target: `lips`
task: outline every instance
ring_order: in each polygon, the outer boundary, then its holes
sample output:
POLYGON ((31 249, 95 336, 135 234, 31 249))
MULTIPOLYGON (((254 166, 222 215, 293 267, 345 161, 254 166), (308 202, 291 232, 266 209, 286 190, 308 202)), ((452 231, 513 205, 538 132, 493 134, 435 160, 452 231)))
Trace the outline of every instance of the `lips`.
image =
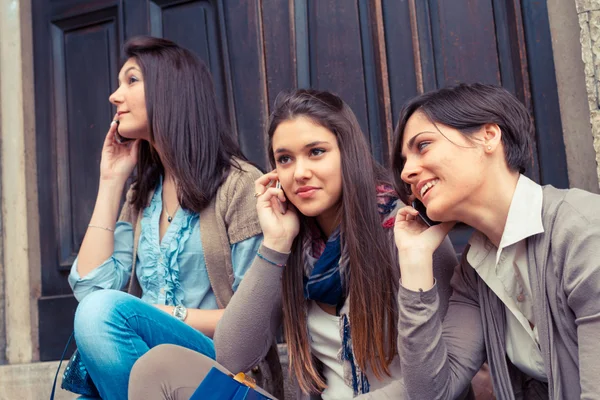
POLYGON ((125 111, 118 111, 117 114, 118 118, 119 117, 124 114, 129 112, 125 111))
POLYGON ((425 181, 420 182, 417 186, 417 191, 422 199, 428 191, 439 182, 439 179, 435 178, 434 179, 430 179, 425 181))
POLYGON ((298 188, 296 191, 297 196, 301 198, 309 198, 313 196, 319 189, 320 188, 309 186, 305 186, 298 188))

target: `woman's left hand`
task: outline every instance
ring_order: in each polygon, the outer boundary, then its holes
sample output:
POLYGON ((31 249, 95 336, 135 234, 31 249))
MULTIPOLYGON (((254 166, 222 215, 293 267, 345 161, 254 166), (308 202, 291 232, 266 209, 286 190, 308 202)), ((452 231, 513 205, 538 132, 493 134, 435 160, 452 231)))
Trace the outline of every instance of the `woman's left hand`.
POLYGON ((455 224, 455 222, 444 222, 435 226, 429 227, 422 221, 418 214, 417 210, 410 206, 406 206, 399 210, 396 216, 394 230, 395 243, 400 254, 422 253, 427 256, 431 256, 440 245, 449 232, 455 224))
POLYGON ((394 231, 395 241, 398 251, 402 285, 411 290, 427 290, 432 287, 434 282, 433 269, 433 254, 455 224, 455 222, 446 222, 430 227, 425 224, 418 215, 418 211, 412 207, 406 206, 398 211, 395 222, 394 231))

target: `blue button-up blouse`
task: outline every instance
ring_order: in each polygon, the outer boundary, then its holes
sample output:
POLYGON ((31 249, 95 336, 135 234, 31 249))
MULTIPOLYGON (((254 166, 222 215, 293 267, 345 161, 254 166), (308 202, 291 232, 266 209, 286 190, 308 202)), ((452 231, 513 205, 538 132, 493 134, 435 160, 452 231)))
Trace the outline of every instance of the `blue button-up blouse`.
MULTIPOLYGON (((178 209, 162 240, 159 239, 159 221, 162 209, 162 182, 157 186, 149 206, 144 209, 142 218, 136 265, 136 274, 142 290, 142 300, 152 304, 173 305, 181 304, 188 308, 218 309, 216 298, 212 290, 207 272, 201 240, 199 215, 181 208, 178 209)), ((80 302, 87 294, 100 289, 123 289, 128 282, 132 271, 133 239, 133 226, 127 222, 117 222, 114 234, 114 251, 111 257, 83 278, 77 272, 77 258, 73 264, 68 279, 76 298, 80 302)), ((262 240, 262 233, 230 246, 234 276, 234 292, 253 260, 262 240)))

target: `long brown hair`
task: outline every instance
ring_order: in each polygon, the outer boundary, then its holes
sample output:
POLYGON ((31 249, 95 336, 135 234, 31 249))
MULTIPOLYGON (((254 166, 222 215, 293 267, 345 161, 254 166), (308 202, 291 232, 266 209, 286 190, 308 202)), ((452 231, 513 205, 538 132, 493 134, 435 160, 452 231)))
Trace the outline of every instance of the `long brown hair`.
MULTIPOLYGON (((348 251, 349 260, 347 288, 350 300, 350 311, 352 346, 356 363, 363 371, 370 367, 377 378, 390 374, 389 366, 396 353, 396 327, 397 311, 396 296, 398 281, 397 263, 395 263, 393 245, 381 225, 381 218, 377 210, 376 184, 386 180, 384 171, 373 159, 364 135, 352 110, 337 96, 328 92, 312 90, 298 90, 288 93, 282 93, 277 97, 269 125, 269 155, 271 164, 275 166, 272 144, 273 134, 280 123, 300 117, 308 118, 314 123, 331 131, 336 137, 341 155, 342 181, 341 211, 340 215, 342 238, 348 251)), ((295 375, 301 388, 305 393, 322 391, 326 385, 311 354, 306 321, 307 317, 306 302, 303 294, 304 254, 302 248, 302 239, 307 234, 306 217, 300 215, 301 221, 300 231, 293 244, 288 264, 283 273, 283 307, 285 336, 289 351, 290 373, 295 375)))
POLYGON ((236 160, 245 158, 230 132, 218 106, 212 78, 206 65, 191 52, 168 40, 140 35, 127 41, 124 47, 125 56, 136 60, 140 67, 144 78, 145 99, 148 119, 150 142, 143 141, 139 150, 137 172, 132 202, 135 209, 139 210, 147 206, 149 193, 154 190, 166 166, 174 176, 177 184, 177 194, 181 207, 199 213, 208 205, 225 179, 231 167, 240 168, 236 160), (160 148, 160 159, 153 147, 160 148))

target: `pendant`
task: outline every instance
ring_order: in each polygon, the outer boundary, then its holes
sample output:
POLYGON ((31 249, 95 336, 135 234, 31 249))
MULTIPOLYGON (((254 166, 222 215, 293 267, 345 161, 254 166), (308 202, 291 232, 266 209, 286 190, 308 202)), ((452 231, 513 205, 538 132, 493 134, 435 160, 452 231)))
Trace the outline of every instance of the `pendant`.
POLYGON ((172 217, 170 216, 169 215, 167 219, 170 224, 172 221, 172 217))

